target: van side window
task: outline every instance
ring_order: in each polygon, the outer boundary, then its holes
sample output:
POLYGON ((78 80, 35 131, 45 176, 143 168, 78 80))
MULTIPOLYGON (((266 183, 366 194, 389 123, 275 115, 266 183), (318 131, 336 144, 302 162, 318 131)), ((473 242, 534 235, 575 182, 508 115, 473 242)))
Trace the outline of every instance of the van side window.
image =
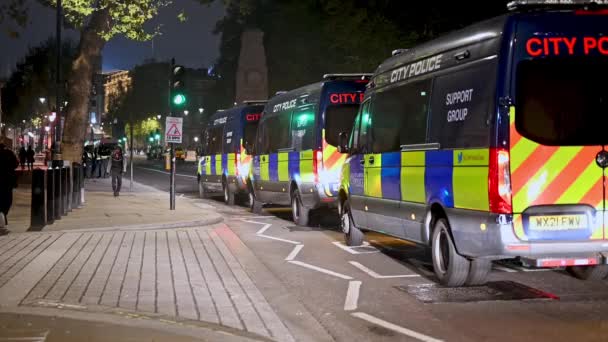
POLYGON ((359 140, 356 148, 359 153, 368 153, 371 140, 371 133, 372 117, 370 111, 370 102, 368 101, 366 105, 363 106, 361 113, 361 123, 359 133, 359 140))
POLYGON ((309 106, 296 109, 292 115, 291 130, 291 146, 282 147, 293 147, 297 151, 308 150, 313 149, 314 142, 313 138, 315 123, 315 110, 314 106, 309 106))
POLYGON ((361 120, 362 112, 364 108, 369 107, 369 101, 368 101, 362 105, 361 109, 357 115, 354 121, 354 123, 351 131, 350 132, 349 143, 348 145, 351 151, 351 153, 356 153, 357 147, 358 147, 360 128, 360 124, 361 120))
POLYGON ((223 136, 224 126, 220 125, 222 126, 218 126, 210 128, 209 131, 208 147, 207 154, 209 155, 222 154, 223 136))
POLYGON ((269 118, 264 122, 262 142, 262 153, 266 154, 275 153, 280 149, 290 148, 290 123, 291 115, 288 113, 279 113, 279 114, 269 118))
POLYGON ((496 60, 483 62, 471 67, 439 77, 435 81, 433 93, 430 135, 430 142, 439 143, 442 148, 463 148, 486 147, 490 144, 490 115, 494 109, 496 71, 496 60))
POLYGON ((384 91, 378 93, 374 99, 372 114, 373 122, 373 140, 372 153, 379 153, 395 151, 399 151, 401 145, 421 144, 426 142, 428 106, 430 95, 431 80, 425 80, 400 86, 384 91))

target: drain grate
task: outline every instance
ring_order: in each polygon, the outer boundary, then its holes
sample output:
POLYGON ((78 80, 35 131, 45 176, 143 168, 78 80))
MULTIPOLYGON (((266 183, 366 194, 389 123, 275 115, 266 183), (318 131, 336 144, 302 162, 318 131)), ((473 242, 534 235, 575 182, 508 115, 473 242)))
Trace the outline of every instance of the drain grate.
POLYGON ((510 281, 499 281, 495 282, 490 282, 483 286, 471 287, 449 288, 434 284, 412 285, 395 287, 399 290, 409 294, 424 303, 460 303, 486 301, 501 301, 520 300, 543 299, 559 300, 557 296, 522 284, 510 281))

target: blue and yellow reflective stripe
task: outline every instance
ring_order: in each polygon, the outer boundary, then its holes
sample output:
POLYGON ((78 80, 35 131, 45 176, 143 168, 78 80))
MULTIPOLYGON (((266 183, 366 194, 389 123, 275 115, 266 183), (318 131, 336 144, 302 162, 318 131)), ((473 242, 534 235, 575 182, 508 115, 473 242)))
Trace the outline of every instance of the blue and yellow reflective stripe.
POLYGON ((418 203, 426 203, 425 173, 426 165, 426 153, 423 151, 415 151, 411 152, 401 152, 401 172, 400 176, 401 182, 401 195, 402 201, 418 203))
POLYGON ((231 153, 224 155, 224 167, 226 171, 228 176, 235 176, 236 174, 235 159, 235 155, 234 153, 231 153))
POLYGON ((259 155, 260 165, 260 179, 263 181, 269 181, 270 179, 269 164, 269 156, 267 155, 261 155, 260 157, 259 155))
POLYGON ((281 182, 285 182, 289 181, 289 152, 280 152, 278 155, 278 181, 281 182))
POLYGON ((212 170, 211 160, 211 156, 206 156, 202 158, 205 158, 205 175, 210 175, 212 174, 211 170, 212 170))
POLYGON ((366 183, 365 190, 365 195, 370 197, 381 198, 383 197, 382 188, 382 154, 369 154, 364 156, 365 160, 365 166, 367 169, 366 183), (375 162, 371 165, 370 160, 373 156, 375 162))
POLYGON ((453 156, 454 164, 452 177, 454 204, 455 208, 489 211, 488 188, 489 149, 469 149, 467 150, 453 150, 453 156))
POLYGON ((216 155, 214 156, 215 164, 214 175, 222 175, 222 155, 220 154, 221 155, 216 155))
POLYGON ((313 150, 306 150, 299 153, 300 158, 299 159, 299 176, 302 182, 310 183, 314 182, 313 165, 313 150))

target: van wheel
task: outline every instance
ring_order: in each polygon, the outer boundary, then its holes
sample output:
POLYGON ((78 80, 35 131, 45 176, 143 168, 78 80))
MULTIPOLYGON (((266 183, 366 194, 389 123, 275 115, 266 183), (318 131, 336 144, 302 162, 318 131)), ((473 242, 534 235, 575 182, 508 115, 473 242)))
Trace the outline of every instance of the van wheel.
POLYGON ((293 191, 291 200, 292 208, 293 220, 296 225, 303 226, 308 226, 309 220, 309 215, 310 209, 305 207, 302 202, 300 193, 297 189, 293 191))
POLYGON ((202 181, 199 181, 199 197, 203 199, 208 199, 211 197, 210 195, 204 188, 202 181))
POLYGON ((235 205, 235 194, 230 192, 228 184, 225 182, 223 182, 224 198, 225 205, 226 204, 231 206, 235 205))
POLYGON ((250 190, 249 195, 249 202, 250 208, 252 213, 257 214, 261 214, 262 212, 262 203, 256 200, 253 190, 250 190))
POLYGON ((434 227, 431 246, 432 250, 432 259, 435 273, 442 285, 450 287, 459 287, 465 284, 469 274, 470 264, 469 260, 458 254, 455 247, 449 231, 448 224, 445 219, 439 219, 434 227))
POLYGON ((342 206, 341 215, 341 228, 344 233, 345 238, 345 242, 347 246, 360 246, 363 244, 364 236, 363 232, 355 226, 353 221, 349 203, 346 200, 342 206))
POLYGON ((466 281, 465 280, 465 285, 470 286, 480 286, 485 284, 488 276, 491 270, 492 264, 491 260, 483 259, 474 259, 470 261, 470 267, 469 274, 466 281))
POLYGON ((573 276, 578 279, 595 281, 605 279, 608 275, 608 265, 598 265, 594 266, 570 266, 565 269, 573 276))

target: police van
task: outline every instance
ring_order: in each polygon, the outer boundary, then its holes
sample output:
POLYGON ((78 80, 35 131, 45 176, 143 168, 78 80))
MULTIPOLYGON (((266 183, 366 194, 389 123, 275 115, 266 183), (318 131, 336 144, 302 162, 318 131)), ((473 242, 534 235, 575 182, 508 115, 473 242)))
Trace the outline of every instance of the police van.
POLYGON ((361 245, 364 231, 376 231, 431 247, 434 272, 442 284, 449 286, 477 285, 485 282, 493 260, 517 258, 526 266, 542 268, 565 267, 577 278, 596 279, 607 276, 608 236, 608 216, 606 212, 606 168, 608 164, 608 85, 608 13, 605 6, 589 3, 550 4, 555 1, 528 1, 512 1, 508 14, 476 24, 406 51, 402 49, 378 67, 370 82, 350 136, 340 140, 340 151, 350 153, 341 173, 340 208, 342 226, 348 245, 361 245))
POLYGON ((202 142, 203 146, 198 168, 198 180, 200 197, 208 198, 218 194, 223 194, 225 202, 230 205, 235 204, 236 195, 246 195, 248 190, 247 181, 251 165, 252 156, 246 153, 245 146, 254 142, 258 124, 266 101, 245 101, 242 105, 226 110, 220 110, 212 115, 204 132, 202 142))
POLYGON ((323 81, 275 96, 266 104, 257 132, 251 178, 250 204, 253 212, 259 212, 264 204, 292 205, 294 223, 305 226, 309 223, 309 210, 323 207, 336 207, 336 203, 340 169, 347 156, 337 152, 340 132, 351 128, 359 107, 370 74, 333 74, 324 76, 323 81))

